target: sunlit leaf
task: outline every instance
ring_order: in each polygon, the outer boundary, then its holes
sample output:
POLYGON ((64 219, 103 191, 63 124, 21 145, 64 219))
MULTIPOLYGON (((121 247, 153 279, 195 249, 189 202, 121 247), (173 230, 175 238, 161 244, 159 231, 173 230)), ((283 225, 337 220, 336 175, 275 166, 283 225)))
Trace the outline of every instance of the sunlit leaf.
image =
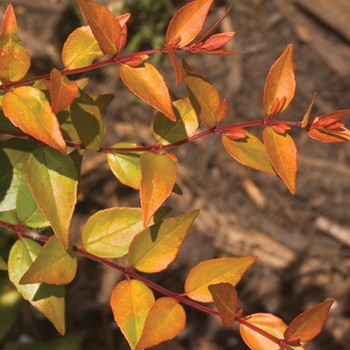
POLYGON ((173 17, 168 27, 166 35, 166 43, 169 44, 177 40, 177 39, 181 39, 178 44, 180 47, 184 46, 193 40, 199 33, 202 29, 205 21, 207 17, 208 12, 214 0, 197 0, 189 3, 179 9, 173 17))
POLYGON ((213 298, 207 286, 220 283, 231 283, 234 287, 238 283, 245 272, 256 260, 256 256, 246 256, 248 257, 232 258, 221 258, 203 261, 194 267, 187 276, 185 283, 185 294, 192 299, 201 302, 213 302, 213 298))
POLYGON ((208 288, 213 298, 216 307, 219 313, 220 318, 225 327, 230 327, 234 323, 237 309, 238 300, 238 296, 236 288, 232 284, 228 283, 220 283, 213 285, 209 285, 208 288))
POLYGON ((66 77, 62 75, 58 70, 54 68, 51 72, 50 77, 50 99, 52 111, 53 113, 57 113, 70 105, 78 95, 78 86, 76 82, 70 80, 66 77))
POLYGON ((178 85, 184 80, 186 75, 185 74, 184 70, 180 62, 177 58, 174 53, 174 50, 167 50, 168 55, 174 69, 175 77, 175 81, 176 85, 178 85))
POLYGON ((90 0, 76 0, 79 6, 90 27, 92 32, 100 47, 102 51, 108 54, 113 55, 117 53, 118 51, 116 44, 119 36, 121 32, 121 27, 118 20, 115 16, 107 7, 97 3, 90 0))
POLYGON ((185 140, 194 135, 199 126, 199 121, 196 112, 193 107, 188 97, 181 99, 173 102, 175 112, 176 116, 176 121, 171 121, 161 113, 157 113, 154 119, 153 128, 153 132, 154 136, 158 143, 165 145, 175 143, 180 141, 185 140))
POLYGON ((96 58, 104 56, 104 54, 101 50, 89 26, 84 26, 76 29, 70 34, 65 43, 62 50, 62 61, 65 69, 73 69, 87 66, 91 64, 96 58))
POLYGON ((237 139, 232 139, 228 136, 223 135, 221 139, 224 147, 229 154, 240 163, 244 165, 260 171, 265 172, 272 175, 276 175, 276 173, 272 166, 270 161, 267 155, 266 150, 263 143, 255 136, 249 132, 245 132, 244 137, 237 139))
POLYGON ((306 342, 311 340, 318 335, 321 331, 327 319, 329 311, 334 301, 333 299, 329 299, 311 308, 297 316, 290 324, 285 331, 284 334, 285 340, 294 337, 298 337, 302 342, 306 342))
POLYGON ((0 36, 0 78, 9 81, 15 82, 23 78, 28 72, 31 62, 30 56, 18 36, 16 17, 12 5, 8 5, 4 14, 0 36))
POLYGON ((145 152, 140 156, 141 174, 141 181, 140 190, 141 206, 143 214, 143 222, 144 226, 147 226, 151 218, 157 210, 171 193, 176 180, 177 168, 175 162, 167 156, 150 152, 145 152))
POLYGON ((300 123, 301 128, 306 128, 308 126, 311 113, 312 108, 314 104, 316 97, 316 93, 314 93, 314 95, 313 99, 310 104, 310 105, 305 113, 303 118, 301 124, 300 123))
POLYGON ((129 264, 140 271, 151 273, 164 270, 175 258, 186 234, 191 225, 199 213, 199 210, 192 210, 192 211, 177 217, 167 219, 161 222, 146 228, 134 238, 130 245, 128 257, 129 264))
POLYGON ((122 64, 119 69, 120 77, 124 83, 132 92, 154 108, 165 115, 171 120, 175 121, 176 117, 174 113, 168 88, 163 77, 154 66, 148 63, 145 63, 137 68, 122 64))
POLYGON ((113 290, 110 301, 110 304, 113 312, 114 318, 132 349, 135 349, 138 342, 141 336, 145 321, 148 313, 155 301, 152 291, 145 285, 143 283, 136 280, 125 280, 117 284, 117 285, 113 290))
POLYGON ((283 134, 277 133, 270 127, 265 127, 263 133, 263 138, 266 150, 269 158, 275 170, 292 194, 294 194, 296 190, 297 157, 297 149, 292 138, 289 134, 285 133, 283 134))
POLYGON ((27 169, 27 179, 33 195, 38 205, 50 223, 57 237, 62 245, 67 248, 69 244, 69 228, 77 197, 77 176, 74 164, 70 157, 48 147, 38 148, 31 154, 28 160, 27 169))
POLYGON ((56 236, 51 236, 42 248, 36 259, 19 281, 19 284, 28 284, 42 282, 49 284, 61 285, 68 284, 73 280, 76 274, 77 266, 77 259, 75 254, 71 245, 69 246, 67 250, 62 247, 56 236))
POLYGON ((215 113, 215 119, 217 124, 226 119, 228 110, 228 103, 226 99, 223 99, 220 103, 215 113))
POLYGON ((287 108, 294 96, 296 81, 295 83, 294 69, 292 59, 292 45, 290 44, 278 59, 272 66, 267 76, 264 89, 263 106, 266 114, 269 115, 273 112, 274 114, 283 112, 287 108), (275 110, 273 111, 273 107, 277 100, 279 104, 275 110))
POLYGON ((217 123, 216 118, 216 114, 217 110, 221 103, 219 93, 216 87, 206 79, 192 71, 185 61, 183 61, 183 66, 185 70, 186 75, 185 79, 189 95, 190 100, 199 117, 204 123, 210 127, 214 127, 217 123))
POLYGON ((6 93, 3 98, 2 105, 5 116, 10 119, 12 123, 18 127, 24 132, 30 135, 48 145, 64 153, 66 150, 66 145, 61 133, 58 121, 56 115, 52 112, 50 104, 42 91, 30 86, 20 86, 6 93))
POLYGON ((146 319, 141 337, 135 349, 142 349, 149 348, 168 340, 172 339, 181 333, 185 326, 186 320, 186 315, 182 306, 172 298, 168 297, 163 297, 156 300, 149 312, 146 319))
POLYGON ((11 281, 16 287, 20 294, 51 321, 59 333, 63 335, 65 332, 65 303, 64 299, 65 293, 65 286, 48 285, 43 283, 39 283, 24 285, 20 285, 19 281, 23 275, 28 269, 39 253, 41 249, 41 245, 27 238, 22 238, 13 245, 10 252, 8 263, 9 276, 11 281))

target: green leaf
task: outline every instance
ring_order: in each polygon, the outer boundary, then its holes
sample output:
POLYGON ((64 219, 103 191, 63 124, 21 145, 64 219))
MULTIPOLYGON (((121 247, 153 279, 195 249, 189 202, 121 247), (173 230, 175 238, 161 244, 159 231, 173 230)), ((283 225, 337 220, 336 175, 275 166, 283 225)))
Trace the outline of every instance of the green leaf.
POLYGON ((35 259, 41 250, 41 245, 27 238, 23 238, 15 243, 11 249, 8 262, 9 275, 10 279, 24 299, 28 301, 51 321, 58 332, 62 335, 65 333, 65 303, 64 299, 65 291, 65 287, 63 286, 48 285, 43 283, 39 283, 24 285, 20 285, 19 281, 35 259))
POLYGON ((141 204, 143 215, 143 222, 144 226, 147 226, 151 218, 157 210, 171 193, 176 180, 177 168, 175 162, 170 158, 164 155, 154 154, 151 152, 146 152, 141 155, 140 161, 141 169, 141 179, 140 192, 141 204))
POLYGON ((28 160, 27 169, 27 179, 33 195, 38 205, 50 223, 57 237, 63 246, 67 248, 69 244, 69 228, 77 197, 77 176, 74 164, 70 157, 48 147, 38 148, 31 154, 28 160))
POLYGON ((185 140, 194 135, 199 126, 199 121, 196 112, 191 103, 188 97, 181 99, 173 102, 174 109, 176 117, 176 121, 172 121, 163 114, 158 112, 154 118, 153 129, 154 136, 158 143, 165 145, 175 143, 180 141, 185 140))
POLYGON ((7 270, 7 265, 3 258, 0 256, 0 270, 7 270))
POLYGON ((256 260, 256 256, 246 256, 248 257, 232 258, 221 258, 203 261, 195 266, 189 273, 185 282, 185 292, 188 297, 199 302, 213 302, 213 298, 207 286, 220 283, 231 283, 234 287, 238 283, 245 272, 256 260))
POLYGON ((70 108, 67 108, 57 113, 57 117, 59 122, 61 131, 63 138, 67 141, 71 141, 76 143, 80 143, 81 141, 74 125, 71 117, 70 108))
POLYGON ((152 291, 145 285, 143 283, 136 280, 125 280, 117 284, 112 293, 110 303, 113 312, 114 318, 132 349, 135 349, 138 342, 141 336, 145 321, 148 313, 155 301, 152 291))
POLYGON ((144 272, 152 273, 164 270, 175 258, 186 234, 191 225, 199 213, 199 210, 194 210, 182 215, 167 219, 150 227, 146 228, 134 238, 130 245, 128 257, 129 264, 138 270, 144 272))
POLYGON ((75 278, 77 267, 77 259, 75 254, 71 245, 69 246, 67 250, 62 247, 56 236, 51 236, 42 248, 36 259, 19 281, 19 284, 28 284, 42 282, 48 284, 63 285, 68 284, 75 278))

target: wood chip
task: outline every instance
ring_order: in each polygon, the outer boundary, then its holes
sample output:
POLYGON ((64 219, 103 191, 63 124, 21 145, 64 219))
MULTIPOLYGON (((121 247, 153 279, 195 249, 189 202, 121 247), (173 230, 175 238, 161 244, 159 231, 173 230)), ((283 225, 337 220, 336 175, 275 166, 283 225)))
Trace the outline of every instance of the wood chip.
POLYGON ((339 225, 336 223, 324 217, 321 216, 316 219, 314 223, 314 227, 333 237, 349 247, 350 247, 350 228, 339 225))

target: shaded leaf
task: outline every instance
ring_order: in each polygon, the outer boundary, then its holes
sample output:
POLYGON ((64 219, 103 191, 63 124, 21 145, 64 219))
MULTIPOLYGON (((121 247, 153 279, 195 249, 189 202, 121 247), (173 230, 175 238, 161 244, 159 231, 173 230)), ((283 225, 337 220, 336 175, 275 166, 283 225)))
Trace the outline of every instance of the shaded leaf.
POLYGON ((119 282, 113 290, 111 295, 110 304, 113 312, 114 318, 132 349, 135 349, 138 342, 141 336, 145 321, 148 313, 155 301, 152 291, 145 285, 143 283, 136 280, 126 280, 119 282))
POLYGON ((8 263, 9 276, 11 281, 23 297, 24 299, 28 301, 52 322, 58 332, 62 335, 65 333, 65 303, 64 299, 65 293, 65 287, 63 286, 48 285, 43 283, 39 283, 24 285, 20 285, 19 281, 23 275, 28 269, 39 253, 41 249, 41 245, 27 238, 22 238, 13 245, 10 252, 8 263))
POLYGON ((296 317, 290 324, 285 331, 284 334, 285 339, 293 338, 294 337, 298 337, 302 342, 306 342, 311 340, 318 335, 321 331, 327 319, 329 311, 334 301, 333 299, 329 299, 307 310, 296 317))
POLYGON ((42 142, 64 153, 66 150, 66 145, 61 133, 59 124, 56 115, 52 112, 50 104, 42 91, 30 86, 22 86, 16 88, 13 90, 6 93, 3 98, 2 105, 5 116, 10 119, 13 124, 20 128, 23 132, 28 134, 42 142))
POLYGON ((63 47, 62 52, 62 61, 65 69, 73 69, 87 66, 91 64, 96 58, 104 56, 104 54, 101 50, 89 26, 84 26, 76 29, 69 35, 63 47))
POLYGON ((248 257, 232 258, 222 258, 207 260, 196 265, 188 274, 185 283, 185 294, 192 299, 201 302, 213 302, 213 298, 207 286, 220 283, 229 283, 234 286, 238 283, 245 272, 256 260, 256 256, 246 256, 248 257))
POLYGON ((140 156, 141 174, 141 179, 140 192, 141 206, 143 214, 143 222, 144 226, 147 226, 151 218, 157 210, 170 195, 174 186, 176 180, 177 168, 175 162, 167 156, 163 155, 155 154, 151 152, 145 152, 140 156))
POLYGON ((186 315, 182 306, 172 298, 168 297, 163 297, 156 300, 149 312, 146 319, 141 337, 135 349, 143 349, 151 347, 174 338, 181 333, 185 326, 186 320, 186 315))
POLYGON ((225 327, 231 327, 235 320, 238 302, 238 296, 236 288, 232 284, 228 283, 220 283, 213 285, 209 285, 208 288, 213 298, 216 307, 219 313, 220 318, 225 327))
POLYGON ((295 83, 294 69, 292 59, 292 46, 291 43, 272 66, 267 76, 264 89, 263 106, 264 110, 267 115, 280 113, 287 108, 294 96, 296 81, 295 83), (278 104, 276 107, 276 100, 278 104))
POLYGON ((214 0, 197 0, 189 3, 182 7, 176 12, 171 21, 168 27, 166 35, 166 43, 169 44, 179 39, 182 39, 177 43, 180 47, 184 46, 193 40, 199 33, 202 29, 205 21, 207 17, 208 12, 214 0))
POLYGON ((21 80, 27 73, 30 67, 31 61, 30 56, 18 36, 16 17, 12 5, 8 5, 4 14, 0 36, 0 78, 4 79, 4 80, 13 82, 21 80))
POLYGON ((69 244, 69 228, 77 197, 77 176, 74 164, 70 157, 62 154, 51 148, 46 147, 42 148, 37 148, 31 155, 28 160, 27 169, 27 179, 33 195, 38 205, 50 223, 57 237, 62 245, 67 249, 69 244))
POLYGON ((263 143, 255 136, 249 132, 245 132, 244 136, 240 134, 238 139, 232 139, 229 133, 227 137, 225 132, 221 139, 223 145, 228 153, 235 159, 240 163, 244 165, 260 171, 265 172, 272 175, 276 175, 276 173, 272 166, 270 161, 267 155, 266 150, 263 143))
POLYGON ((277 133, 270 127, 265 127, 263 131, 263 138, 266 150, 269 158, 275 170, 292 194, 295 194, 296 188, 297 158, 297 149, 292 138, 289 134, 285 133, 283 134, 277 133))
POLYGON ((148 63, 144 63, 143 65, 135 68, 124 64, 120 66, 119 71, 120 77, 125 85, 137 96, 139 97, 154 108, 165 115, 171 120, 175 121, 176 117, 174 113, 168 88, 162 75, 158 72, 154 66, 148 63))
POLYGON ((37 257, 19 281, 19 284, 29 284, 41 282, 48 284, 62 285, 70 283, 75 277, 77 268, 77 259, 75 254, 71 245, 69 246, 67 250, 62 247, 56 236, 51 236, 42 248, 37 257))
POLYGON ((178 85, 184 80, 186 75, 185 74, 184 70, 181 64, 177 58, 174 53, 174 50, 167 50, 168 55, 174 69, 175 77, 175 84, 178 85))
POLYGON ((7 265, 3 258, 0 256, 0 270, 7 270, 7 265))
POLYGON ((193 107, 188 97, 172 102, 175 110, 176 121, 169 120, 167 117, 160 113, 157 113, 154 119, 153 128, 153 132, 154 136, 158 143, 165 145, 175 143, 180 141, 185 140, 194 135, 199 126, 199 121, 196 112, 193 107))
POLYGON ((164 270, 175 258, 186 234, 191 225, 199 213, 199 210, 192 210, 192 211, 177 217, 167 219, 161 222, 146 228, 134 238, 130 245, 128 259, 130 265, 140 271, 151 273, 158 272, 164 270))
POLYGON ((226 119, 228 110, 228 103, 226 99, 223 99, 220 103, 215 113, 215 119, 217 124, 226 119))

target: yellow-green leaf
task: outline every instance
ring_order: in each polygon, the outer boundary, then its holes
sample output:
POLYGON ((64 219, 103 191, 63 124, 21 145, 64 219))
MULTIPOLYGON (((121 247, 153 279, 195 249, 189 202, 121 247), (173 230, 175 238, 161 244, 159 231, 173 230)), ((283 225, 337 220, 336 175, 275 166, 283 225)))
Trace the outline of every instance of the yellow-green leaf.
POLYGON ((48 284, 63 285, 68 284, 75 278, 77 267, 77 259, 75 254, 71 245, 69 246, 67 250, 62 247, 56 236, 51 236, 42 248, 36 259, 19 281, 19 284, 28 284, 42 282, 48 284))
POLYGON ((145 285, 143 283, 136 280, 125 280, 117 284, 117 285, 113 290, 110 301, 110 304, 113 312, 114 318, 128 342, 132 350, 135 349, 138 342, 141 336, 145 321, 148 313, 155 301, 152 291, 145 285))
POLYGON ((147 226, 151 218, 157 210, 171 193, 176 180, 177 168, 175 162, 170 158, 164 155, 160 155, 149 152, 145 152, 140 156, 141 174, 141 179, 140 192, 141 204, 143 215, 143 222, 144 226, 147 226))
POLYGON ((0 270, 7 270, 7 265, 3 258, 0 256, 0 270))
POLYGON ((104 56, 104 54, 101 50, 89 26, 84 26, 76 29, 70 34, 65 43, 62 50, 62 61, 65 69, 72 69, 84 67, 89 65, 98 57, 104 56))
POLYGON ((185 326, 186 320, 186 315, 182 306, 172 298, 168 297, 163 297, 156 300, 149 312, 146 319, 141 337, 135 348, 139 350, 149 348, 163 342, 174 338, 181 333, 185 326))
POLYGON ((174 113, 168 88, 163 77, 154 66, 148 63, 145 63, 137 68, 126 65, 121 65, 119 69, 120 77, 125 85, 137 96, 139 97, 154 108, 165 115, 171 120, 176 121, 176 117, 174 113))
POLYGON ((31 62, 30 56, 29 54, 23 45, 18 35, 16 17, 12 5, 8 5, 4 14, 0 36, 0 78, 9 81, 15 82, 23 78, 28 72, 31 62))
POLYGON ((65 333, 65 303, 64 299, 65 293, 65 286, 48 285, 43 283, 37 283, 25 285, 20 285, 19 281, 35 259, 41 250, 41 245, 27 238, 23 238, 17 241, 12 247, 9 255, 8 266, 10 280, 16 287, 20 294, 51 321, 58 332, 62 335, 65 333))
POLYGON ((199 214, 199 210, 192 210, 192 211, 177 217, 167 219, 161 222, 146 228, 134 238, 130 245, 128 257, 128 260, 131 266, 141 271, 150 273, 157 272, 164 270, 175 258, 185 236, 192 223, 199 214))
POLYGON ((77 197, 77 176, 74 164, 70 157, 48 147, 38 148, 30 155, 27 165, 27 179, 33 195, 38 205, 50 223, 60 243, 67 249, 69 245, 69 228, 77 197))
POLYGON ((66 150, 66 145, 61 133, 59 124, 56 115, 52 112, 50 104, 42 91, 30 86, 22 86, 6 93, 3 98, 2 105, 5 116, 10 119, 13 124, 20 128, 23 132, 64 153, 66 150))
POLYGON ((291 136, 287 133, 281 134, 276 132, 270 127, 265 127, 263 131, 263 138, 265 147, 269 158, 275 170, 292 194, 295 194, 296 188, 297 158, 297 149, 293 140, 291 136))
POLYGON ((246 256, 248 257, 232 258, 221 258, 203 261, 194 267, 189 273, 185 282, 185 294, 192 299, 201 302, 213 302, 213 298, 207 286, 220 283, 231 283, 234 287, 238 283, 245 272, 256 260, 256 256, 246 256))

